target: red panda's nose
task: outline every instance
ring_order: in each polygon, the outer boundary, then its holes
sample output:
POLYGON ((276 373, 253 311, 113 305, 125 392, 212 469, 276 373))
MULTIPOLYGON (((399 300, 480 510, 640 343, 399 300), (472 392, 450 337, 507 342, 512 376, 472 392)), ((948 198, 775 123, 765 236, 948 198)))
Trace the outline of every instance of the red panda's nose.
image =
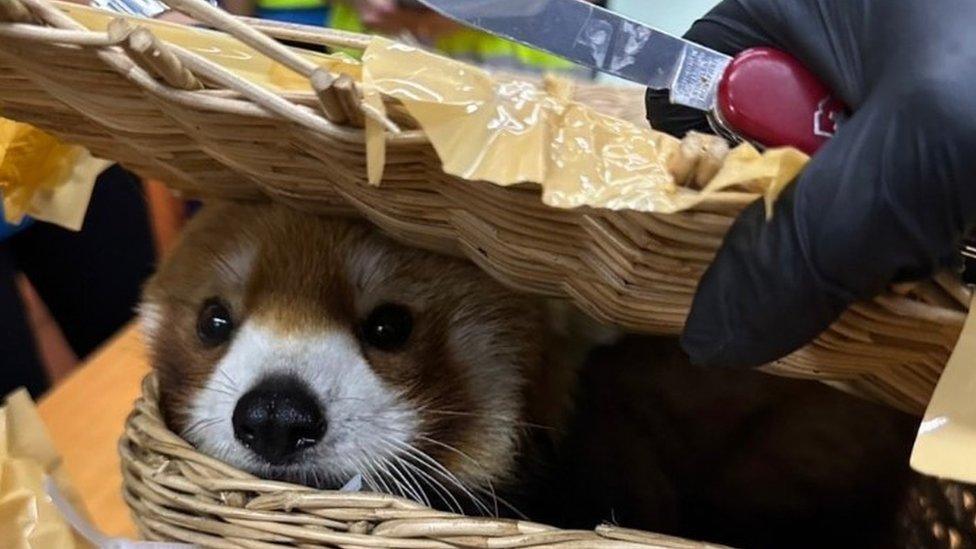
POLYGON ((274 377, 262 381, 239 399, 234 410, 232 420, 235 436, 241 443, 272 464, 283 464, 300 452, 315 445, 325 434, 326 422, 319 402, 303 383, 292 377, 274 377))

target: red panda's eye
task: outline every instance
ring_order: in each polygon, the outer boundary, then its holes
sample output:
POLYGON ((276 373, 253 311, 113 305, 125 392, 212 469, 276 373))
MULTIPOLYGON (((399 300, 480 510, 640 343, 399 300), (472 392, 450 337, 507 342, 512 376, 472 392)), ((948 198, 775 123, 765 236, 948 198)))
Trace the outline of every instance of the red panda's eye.
POLYGON ((206 347, 215 347, 228 341, 232 335, 234 324, 228 307, 218 298, 211 298, 204 302, 197 320, 197 336, 206 347))
POLYGON ((374 309, 360 326, 360 334, 366 344, 386 352, 396 351, 405 346, 412 332, 413 326, 412 316, 408 308, 397 304, 383 304, 374 309))

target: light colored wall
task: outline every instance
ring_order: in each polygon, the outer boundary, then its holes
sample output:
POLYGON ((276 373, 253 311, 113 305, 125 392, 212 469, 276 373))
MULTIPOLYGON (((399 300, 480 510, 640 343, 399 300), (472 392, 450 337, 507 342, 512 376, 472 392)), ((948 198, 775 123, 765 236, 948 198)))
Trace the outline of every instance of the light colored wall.
POLYGON ((706 12, 717 3, 717 0, 610 0, 609 5, 610 9, 644 23, 669 33, 680 35, 700 16, 706 12))
MULTIPOLYGON (((695 20, 717 4, 717 0, 610 0, 609 8, 635 20, 669 33, 679 36, 685 32, 695 20)), ((600 80, 609 82, 614 81, 621 83, 618 79, 604 75, 600 75, 600 80)))

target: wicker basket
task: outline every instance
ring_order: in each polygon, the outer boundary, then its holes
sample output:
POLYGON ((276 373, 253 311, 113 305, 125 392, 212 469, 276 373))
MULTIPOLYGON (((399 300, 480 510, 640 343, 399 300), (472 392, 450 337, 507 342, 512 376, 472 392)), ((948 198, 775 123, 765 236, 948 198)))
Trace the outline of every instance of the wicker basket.
POLYGON ((473 518, 432 510, 417 503, 384 494, 318 491, 302 486, 262 480, 199 453, 165 426, 159 410, 156 379, 151 375, 144 381, 143 394, 129 419, 120 446, 125 500, 133 511, 133 517, 146 540, 175 540, 216 548, 269 548, 323 546, 361 549, 370 548, 431 549, 459 547, 592 549, 609 548, 700 549, 717 546, 604 525, 593 531, 567 531, 529 522, 490 518, 473 518))
MULTIPOLYGON (((170 1, 230 33, 256 49, 307 76, 316 92, 276 95, 178 47, 153 39, 152 47, 166 63, 153 63, 114 34, 87 30, 46 0, 3 0, 0 7, 0 50, 0 107, 4 116, 30 123, 191 195, 278 200, 307 211, 358 213, 403 242, 441 252, 465 255, 507 285, 530 292, 570 298, 595 317, 635 331, 675 334, 681 330, 696 285, 738 211, 755 196, 743 194, 705 202, 691 211, 670 215, 589 209, 564 210, 544 206, 532 186, 504 187, 447 176, 424 134, 392 103, 389 111, 404 131, 386 134, 386 175, 380 187, 366 185, 366 157, 362 124, 366 116, 355 85, 326 77, 296 54, 266 36, 352 48, 366 46, 368 37, 326 30, 305 30, 217 16, 193 0, 170 1)), ((898 294, 890 293, 853 307, 814 343, 766 367, 777 374, 816 378, 919 414, 925 406, 961 328, 970 295, 953 275, 943 275, 898 294)), ((641 90, 580 86, 575 97, 643 124, 641 90)), ((689 166, 699 161, 687 150, 689 166)))

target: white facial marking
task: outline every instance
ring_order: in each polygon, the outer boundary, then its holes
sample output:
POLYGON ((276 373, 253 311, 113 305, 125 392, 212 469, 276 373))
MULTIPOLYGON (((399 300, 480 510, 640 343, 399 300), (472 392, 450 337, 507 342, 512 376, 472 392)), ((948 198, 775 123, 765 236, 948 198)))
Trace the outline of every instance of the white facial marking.
POLYGON ((420 427, 417 413, 399 395, 374 373, 351 335, 338 329, 294 335, 279 333, 249 321, 241 326, 225 356, 219 361, 205 388, 197 393, 190 405, 190 420, 183 436, 203 452, 259 475, 281 473, 303 479, 325 480, 331 483, 343 483, 361 471, 364 462, 391 452, 391 444, 410 444, 420 427), (290 374, 305 383, 321 403, 328 425, 325 437, 310 450, 301 464, 272 467, 235 439, 232 421, 233 411, 239 399, 268 375, 290 374))
POLYGON ((142 337, 144 341, 152 341, 156 337, 163 322, 164 315, 160 305, 152 302, 144 301, 139 305, 138 310, 139 325, 142 337))

